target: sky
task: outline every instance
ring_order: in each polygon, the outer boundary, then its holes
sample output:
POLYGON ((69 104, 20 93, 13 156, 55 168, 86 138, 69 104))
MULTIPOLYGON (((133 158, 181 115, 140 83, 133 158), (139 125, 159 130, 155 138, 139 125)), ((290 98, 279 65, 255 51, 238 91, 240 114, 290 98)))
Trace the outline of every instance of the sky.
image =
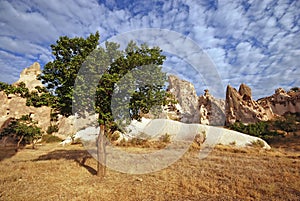
MULTIPOLYGON (((0 0, 0 81, 11 83, 16 82, 22 69, 29 66, 36 61, 40 63, 42 67, 48 62, 53 60, 50 45, 55 43, 60 36, 79 37, 86 37, 91 33, 100 32, 100 43, 119 35, 137 30, 151 28, 167 30, 178 33, 191 40, 201 48, 214 65, 209 67, 199 67, 208 69, 200 72, 192 65, 179 55, 170 54, 164 68, 171 69, 176 75, 193 83, 199 96, 207 86, 206 80, 217 82, 224 93, 228 84, 237 88, 241 83, 245 83, 252 88, 253 97, 257 98, 272 95, 276 88, 282 87, 287 90, 295 86, 300 86, 300 1, 296 0, 201 0, 152 0, 98 0, 0 0), (209 71, 218 72, 218 78, 210 77, 209 71)), ((223 94, 215 94, 222 98, 223 94)))

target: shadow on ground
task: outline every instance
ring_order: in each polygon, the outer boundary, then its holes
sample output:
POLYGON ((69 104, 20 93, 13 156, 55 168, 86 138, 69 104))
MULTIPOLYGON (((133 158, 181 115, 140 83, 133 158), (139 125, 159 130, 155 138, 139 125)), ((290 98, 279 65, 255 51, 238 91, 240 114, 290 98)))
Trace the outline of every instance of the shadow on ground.
POLYGON ((0 162, 4 160, 5 159, 13 157, 14 155, 18 153, 18 152, 19 151, 24 148, 23 144, 22 147, 21 145, 19 149, 20 150, 16 151, 16 146, 14 145, 9 145, 7 146, 0 146, 0 162))
POLYGON ((85 150, 56 150, 40 156, 36 159, 32 161, 38 161, 57 160, 63 159, 68 160, 72 160, 79 164, 81 166, 88 170, 90 174, 95 175, 97 174, 97 171, 93 168, 85 164, 86 160, 93 157, 89 154, 89 152, 85 150))

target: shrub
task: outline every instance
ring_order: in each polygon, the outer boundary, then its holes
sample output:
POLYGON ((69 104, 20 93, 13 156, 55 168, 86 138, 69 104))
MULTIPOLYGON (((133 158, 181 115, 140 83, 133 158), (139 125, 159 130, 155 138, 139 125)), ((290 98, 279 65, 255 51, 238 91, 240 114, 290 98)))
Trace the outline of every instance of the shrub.
POLYGON ((159 140, 162 142, 166 143, 170 143, 171 141, 171 135, 167 133, 165 134, 161 136, 160 136, 159 140))
POLYGON ((42 138, 42 142, 48 143, 52 143, 61 142, 62 140, 62 139, 54 135, 47 134, 49 135, 43 135, 42 138))
POLYGON ((34 144, 37 139, 41 138, 42 134, 41 130, 42 129, 37 126, 37 122, 35 122, 31 119, 29 115, 23 115, 20 119, 16 119, 12 120, 6 128, 4 128, 0 134, 0 136, 6 136, 11 135, 16 137, 17 143, 16 152, 19 148, 21 143, 25 144, 29 144, 32 143, 34 149, 34 144))
POLYGON ((57 125, 50 125, 47 129, 46 133, 49 134, 51 134, 55 132, 58 132, 59 129, 57 125))
POLYGON ((251 146, 261 148, 263 148, 265 145, 263 141, 258 139, 259 140, 253 141, 251 142, 251 146))

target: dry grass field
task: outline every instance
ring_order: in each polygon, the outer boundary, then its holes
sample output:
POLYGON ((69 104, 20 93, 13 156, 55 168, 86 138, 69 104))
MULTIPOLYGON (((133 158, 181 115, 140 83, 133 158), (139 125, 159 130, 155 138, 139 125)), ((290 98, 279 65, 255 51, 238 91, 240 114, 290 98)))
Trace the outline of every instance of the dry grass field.
MULTIPOLYGON (((158 172, 142 175, 131 175, 109 170, 105 178, 101 182, 95 174, 96 160, 89 157, 84 165, 79 162, 88 154, 81 144, 62 147, 56 143, 39 145, 36 150, 25 148, 15 154, 6 150, 0 149, 0 200, 76 200, 131 201, 174 200, 184 201, 191 200, 284 200, 300 200, 300 147, 299 142, 289 147, 282 147, 278 143, 274 149, 267 151, 256 148, 239 149, 227 146, 217 146, 208 157, 202 160, 198 158, 198 149, 192 149, 179 160, 169 167, 158 172)), ((128 147, 126 149, 137 149, 128 147)))

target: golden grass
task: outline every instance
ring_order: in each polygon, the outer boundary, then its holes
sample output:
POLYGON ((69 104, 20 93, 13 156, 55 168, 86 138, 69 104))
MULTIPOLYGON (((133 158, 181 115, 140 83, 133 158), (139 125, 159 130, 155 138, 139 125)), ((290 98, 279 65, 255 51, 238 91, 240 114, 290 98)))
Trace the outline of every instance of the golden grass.
POLYGON ((227 146, 217 146, 206 159, 200 160, 197 149, 192 149, 179 160, 169 167, 158 172, 142 175, 131 175, 109 170, 102 182, 95 175, 96 161, 92 158, 88 158, 83 166, 80 162, 88 154, 81 145, 75 145, 63 147, 56 144, 45 144, 34 150, 27 148, 22 150, 9 158, 3 159, 0 163, 0 200, 92 200, 115 201, 120 200, 124 201, 180 200, 281 200, 300 200, 300 152, 277 149, 268 151, 255 148, 239 149, 227 146))

